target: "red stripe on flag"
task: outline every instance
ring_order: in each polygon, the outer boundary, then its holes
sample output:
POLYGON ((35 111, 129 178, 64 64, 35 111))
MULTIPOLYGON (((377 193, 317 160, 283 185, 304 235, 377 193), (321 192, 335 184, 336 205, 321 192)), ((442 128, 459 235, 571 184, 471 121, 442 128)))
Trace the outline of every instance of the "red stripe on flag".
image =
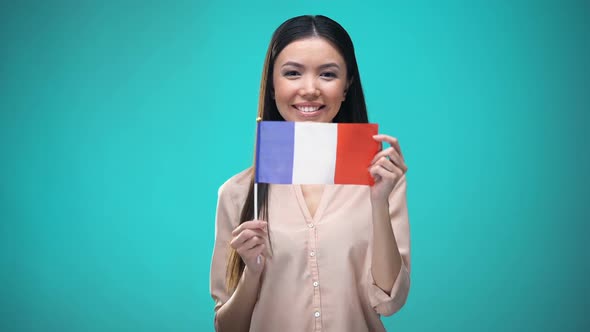
POLYGON ((359 124, 339 123, 338 128, 337 147, 335 177, 334 184, 350 184, 373 185, 374 181, 368 170, 370 163, 375 155, 379 151, 380 143, 371 138, 378 133, 378 124, 359 124))

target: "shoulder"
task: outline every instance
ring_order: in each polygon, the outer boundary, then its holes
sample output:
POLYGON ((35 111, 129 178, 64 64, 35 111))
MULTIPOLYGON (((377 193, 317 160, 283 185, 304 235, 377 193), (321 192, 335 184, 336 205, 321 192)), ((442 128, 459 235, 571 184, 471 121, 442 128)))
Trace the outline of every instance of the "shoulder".
POLYGON ((219 187, 218 192, 219 199, 228 199, 236 203, 244 201, 248 193, 250 185, 253 168, 250 167, 234 175, 228 179, 219 187))

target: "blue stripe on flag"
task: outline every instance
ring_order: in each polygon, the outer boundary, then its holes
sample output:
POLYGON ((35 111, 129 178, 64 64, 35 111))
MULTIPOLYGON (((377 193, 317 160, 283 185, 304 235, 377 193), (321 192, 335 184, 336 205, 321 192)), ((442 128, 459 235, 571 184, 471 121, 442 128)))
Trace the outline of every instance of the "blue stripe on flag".
POLYGON ((256 183, 291 184, 293 175, 294 141, 294 122, 276 121, 263 121, 258 123, 258 134, 256 152, 256 183))

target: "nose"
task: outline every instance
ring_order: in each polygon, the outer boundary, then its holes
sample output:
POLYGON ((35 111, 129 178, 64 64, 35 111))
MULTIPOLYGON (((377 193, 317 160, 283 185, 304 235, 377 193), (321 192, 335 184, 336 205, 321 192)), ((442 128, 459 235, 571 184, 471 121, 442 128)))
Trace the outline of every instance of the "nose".
POLYGON ((310 77, 303 80, 302 81, 302 85, 300 89, 299 90, 299 94, 304 97, 308 98, 312 98, 319 97, 321 92, 320 91, 318 87, 316 86, 316 82, 314 78, 310 77))

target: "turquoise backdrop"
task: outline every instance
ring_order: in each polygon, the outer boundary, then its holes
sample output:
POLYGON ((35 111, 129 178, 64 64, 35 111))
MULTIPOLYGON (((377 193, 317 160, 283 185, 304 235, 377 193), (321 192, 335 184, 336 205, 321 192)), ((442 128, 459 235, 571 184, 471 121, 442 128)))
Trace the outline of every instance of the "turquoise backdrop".
POLYGON ((208 272, 214 237, 214 219, 217 189, 228 177, 249 166, 252 159, 254 127, 262 65, 271 33, 285 19, 302 14, 324 14, 338 20, 354 39, 371 120, 380 124, 383 132, 398 137, 408 164, 408 198, 412 231, 412 289, 405 308, 383 321, 391 331, 590 331, 589 251, 588 247, 590 144, 590 4, 586 1, 275 1, 45 1, 3 2, 0 8, 0 331, 212 331, 213 304, 208 291, 208 272))

